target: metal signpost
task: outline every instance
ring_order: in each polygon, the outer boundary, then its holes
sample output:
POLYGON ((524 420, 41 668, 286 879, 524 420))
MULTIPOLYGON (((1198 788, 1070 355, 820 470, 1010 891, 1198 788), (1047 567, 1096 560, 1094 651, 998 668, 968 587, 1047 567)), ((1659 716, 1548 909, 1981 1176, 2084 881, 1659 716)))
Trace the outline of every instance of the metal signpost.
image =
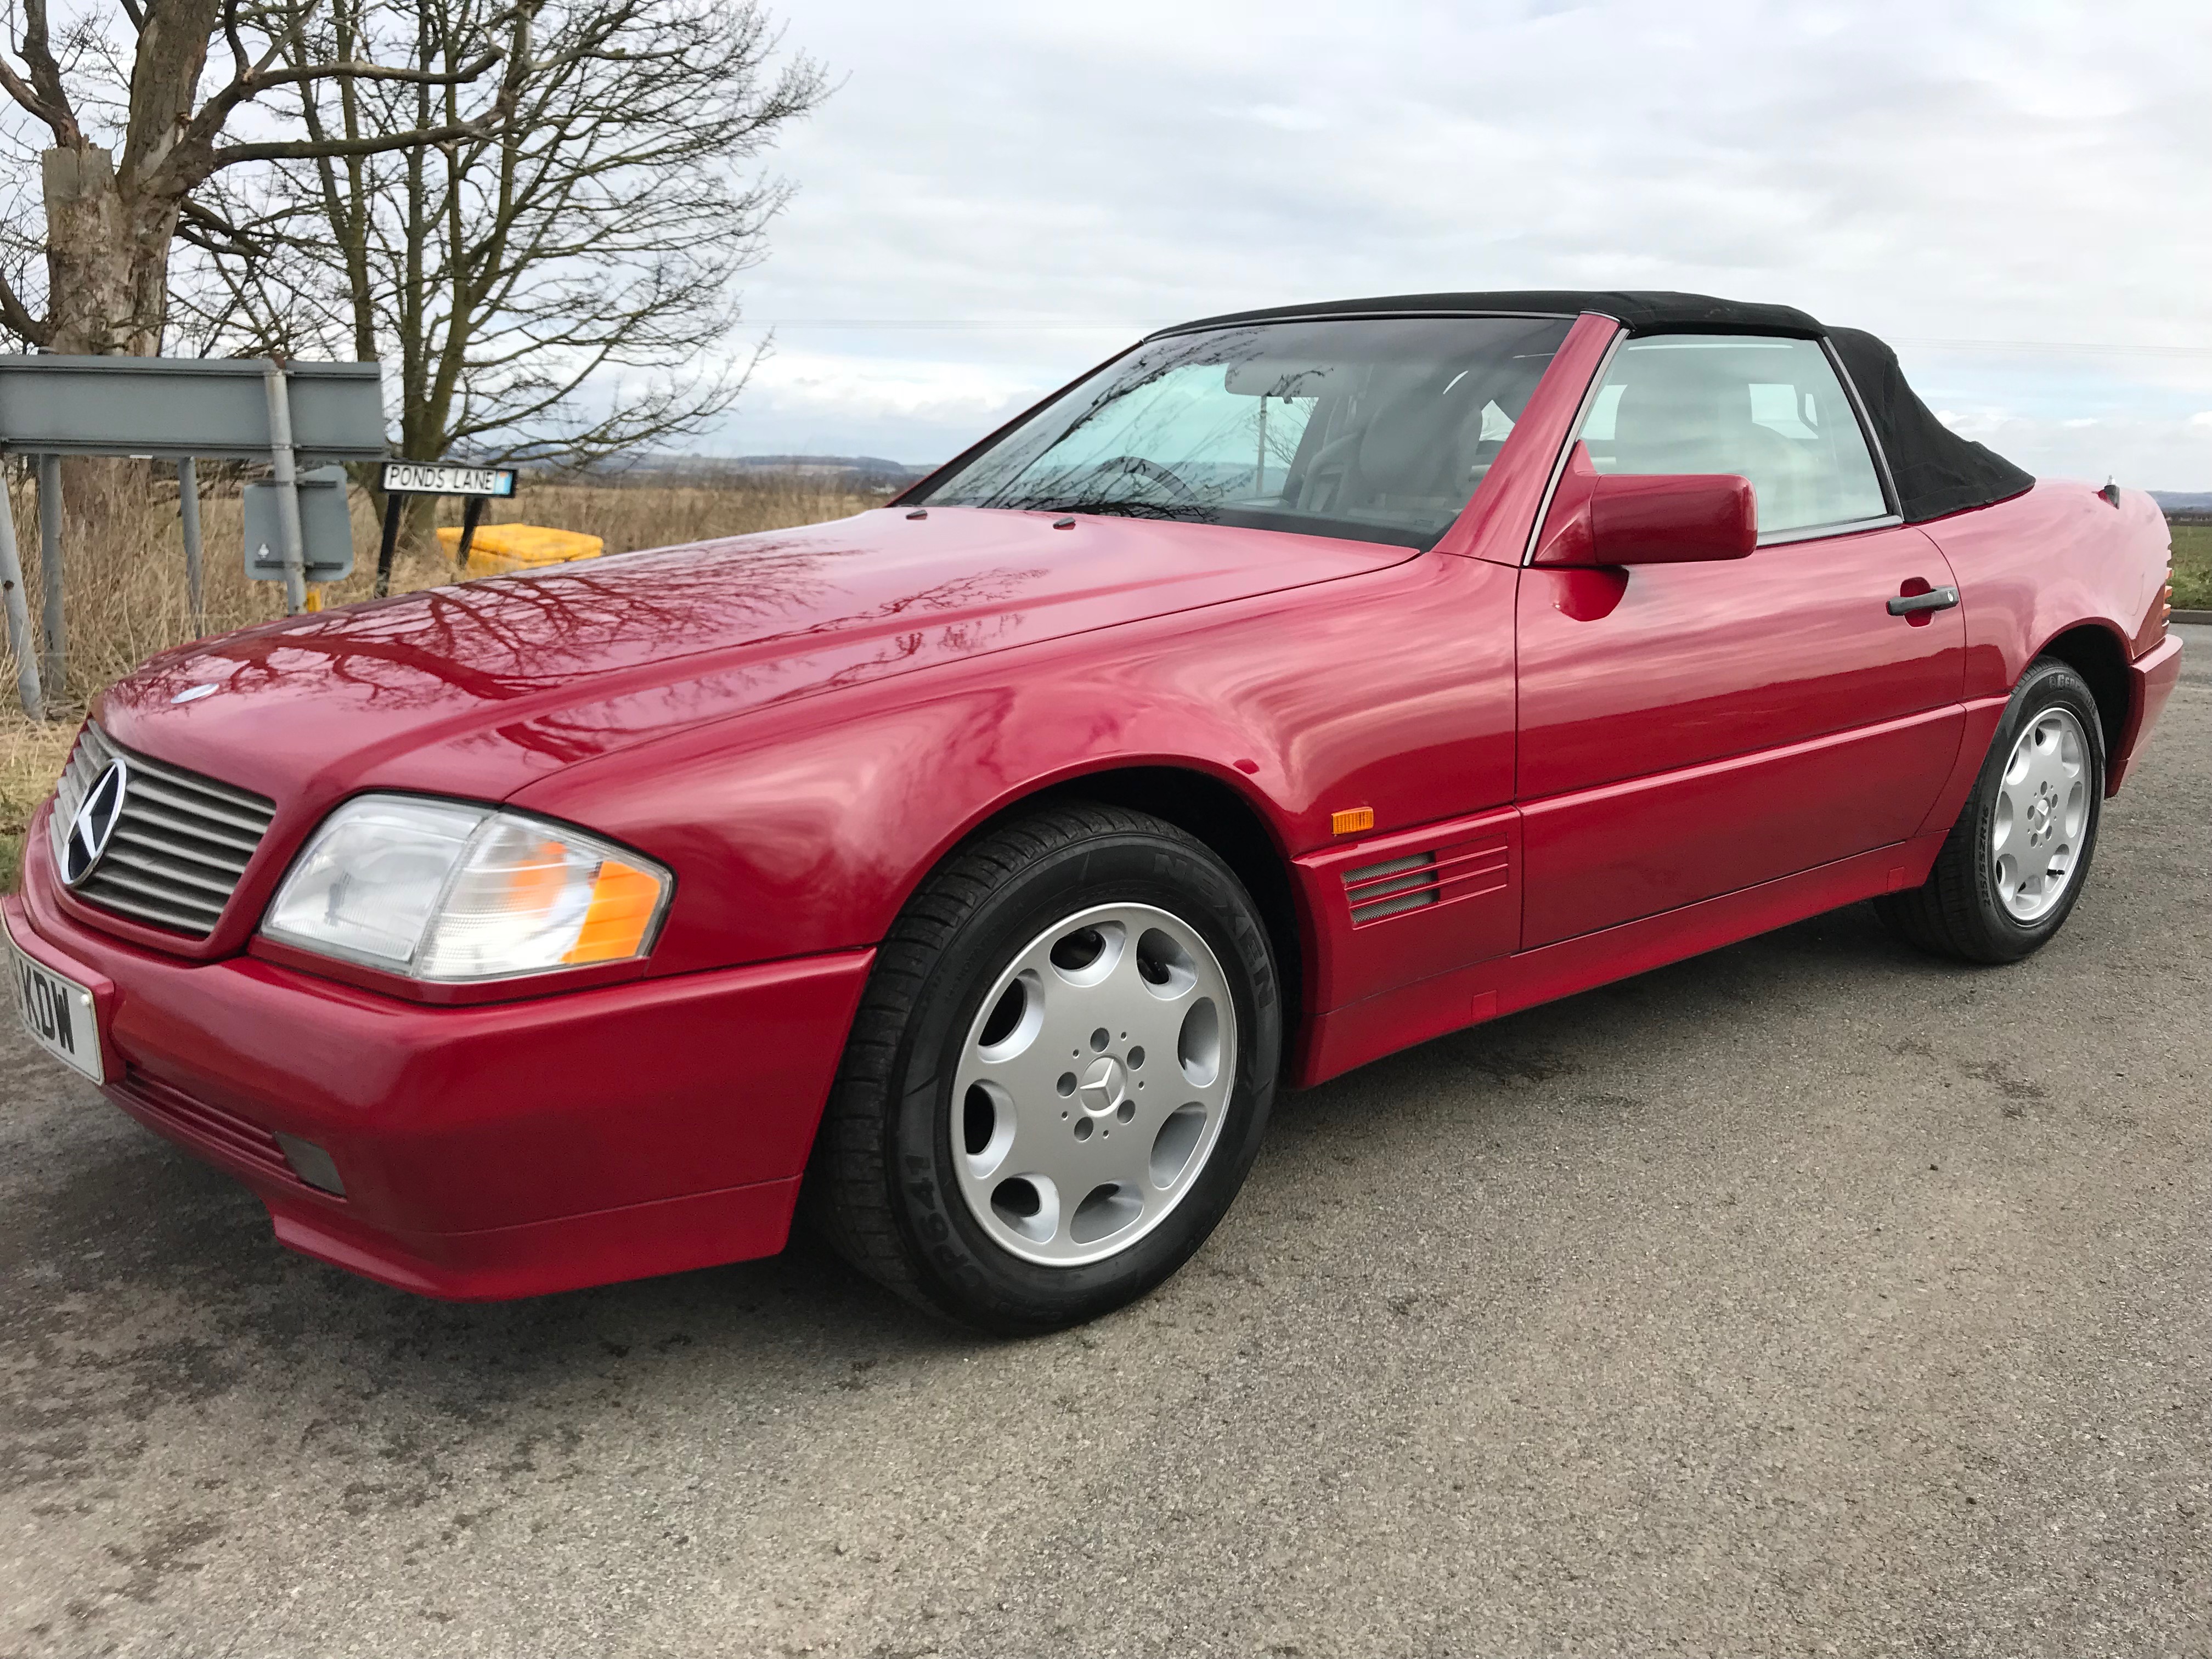
POLYGON ((37 456, 44 605, 43 653, 35 653, 13 525, 0 488, 0 585, 21 706, 34 718, 44 718, 44 682, 58 688, 65 666, 62 586, 60 457, 97 456, 163 459, 177 463, 190 599, 196 626, 203 620, 202 555, 195 459, 204 457, 270 462, 276 472, 277 544, 290 611, 301 609, 310 553, 303 539, 297 492, 299 466, 381 460, 386 451, 379 368, 375 363, 0 355, 0 453, 37 456))
POLYGON ((353 545, 344 468, 332 466, 299 472, 289 489, 275 480, 246 483, 242 501, 246 572, 249 579, 285 582, 289 592, 295 577, 303 584, 337 581, 352 573, 353 545))
POLYGON ((416 495, 465 496, 464 525, 456 551, 456 567, 465 571, 471 545, 487 499, 514 497, 519 476, 514 469, 388 459, 381 470, 380 486, 386 497, 374 592, 380 599, 387 592, 404 498, 416 495))

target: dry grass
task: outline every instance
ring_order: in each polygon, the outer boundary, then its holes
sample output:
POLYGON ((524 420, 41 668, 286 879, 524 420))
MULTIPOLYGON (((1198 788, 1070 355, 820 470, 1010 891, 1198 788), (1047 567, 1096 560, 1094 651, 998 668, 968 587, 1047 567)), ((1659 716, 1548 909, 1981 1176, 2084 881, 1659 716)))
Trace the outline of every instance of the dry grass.
MULTIPOLYGON (((64 686, 47 689, 48 720, 28 720, 15 702, 15 660, 0 637, 0 890, 13 890, 22 832, 60 770, 84 709, 99 690, 158 650, 195 638, 185 584, 174 477, 168 468, 117 462, 75 476, 64 526, 64 605, 69 672, 64 686)), ((609 553, 819 521, 874 506, 881 498, 858 496, 802 478, 750 478, 741 482, 658 486, 526 485, 517 500, 492 503, 485 522, 525 521, 601 536, 609 553)), ((281 586, 248 580, 243 574, 241 506, 237 483, 203 480, 206 633, 220 633, 283 614, 281 586)), ((20 463, 7 469, 34 633, 43 591, 33 495, 20 463)), ((369 597, 379 528, 365 494, 354 492, 356 574, 324 592, 326 606, 369 597)), ((393 591, 403 592, 452 580, 452 567, 435 554, 403 550, 394 568, 393 591)), ((439 522, 459 524, 461 503, 441 501, 439 522)))
POLYGON ((2173 605, 2177 609, 2212 609, 2212 525, 2197 524, 2172 526, 2173 605))

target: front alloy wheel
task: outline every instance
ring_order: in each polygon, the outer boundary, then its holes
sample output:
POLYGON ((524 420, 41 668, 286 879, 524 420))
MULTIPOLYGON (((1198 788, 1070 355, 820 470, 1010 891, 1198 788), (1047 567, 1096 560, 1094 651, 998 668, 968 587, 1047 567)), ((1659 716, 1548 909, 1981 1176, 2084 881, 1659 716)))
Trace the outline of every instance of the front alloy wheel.
POLYGON ((1086 908, 1054 923, 1028 942, 988 991, 966 1040, 954 1085, 959 1146, 954 1165, 971 1216, 996 1245, 1019 1258, 1051 1267, 1101 1261, 1133 1246, 1164 1222, 1196 1183, 1221 1135, 1235 1077, 1237 1018, 1226 975, 1199 929, 1170 911, 1149 905, 1116 904, 1086 908))
POLYGON ((971 1324, 1010 1334, 1049 1329, 1091 1318, 1141 1296, 1187 1261, 1224 1216, 1255 1157, 1274 1090, 1282 1021, 1269 939, 1250 896, 1216 854, 1178 827, 1127 808, 1068 802, 1013 821, 959 848, 922 884, 880 948, 809 1167, 804 1204, 815 1225, 854 1264, 908 1298, 971 1324))

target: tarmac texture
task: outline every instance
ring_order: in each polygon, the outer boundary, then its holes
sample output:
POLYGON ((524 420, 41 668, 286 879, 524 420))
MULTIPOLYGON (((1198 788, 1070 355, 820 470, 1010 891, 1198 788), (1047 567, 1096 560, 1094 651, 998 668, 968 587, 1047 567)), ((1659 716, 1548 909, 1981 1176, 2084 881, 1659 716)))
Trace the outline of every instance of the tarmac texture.
POLYGON ((173 1656, 924 1655, 2173 1654, 2212 1652, 2212 629, 2192 629, 2195 660, 2136 777, 2108 809, 2090 885, 2059 939, 2018 967, 1972 970, 1916 957, 1860 907, 1424 1047, 1284 1101, 1246 1194, 1206 1250, 1149 1301, 1083 1330, 1018 1344, 969 1338, 890 1301, 804 1241, 777 1260, 508 1305, 439 1305, 287 1254, 246 1193, 143 1131, 7 1029, 0 1061, 0 1654, 173 1656))

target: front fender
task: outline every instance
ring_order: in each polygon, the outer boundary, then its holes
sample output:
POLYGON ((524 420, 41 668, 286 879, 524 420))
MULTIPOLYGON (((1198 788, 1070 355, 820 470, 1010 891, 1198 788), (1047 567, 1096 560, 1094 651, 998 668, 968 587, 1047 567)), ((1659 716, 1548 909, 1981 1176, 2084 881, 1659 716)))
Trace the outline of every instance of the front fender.
POLYGON ((1378 834, 1509 802, 1513 781, 1511 593, 1517 570, 1431 554, 1370 575, 1015 650, 750 714, 581 763, 520 792, 513 804, 598 828, 665 861, 677 874, 678 894, 653 962, 658 975, 875 944, 930 868, 975 827, 1031 794, 1091 773, 1131 767, 1178 767, 1219 781, 1247 801, 1285 861, 1333 842, 1332 811, 1366 806, 1378 834))

